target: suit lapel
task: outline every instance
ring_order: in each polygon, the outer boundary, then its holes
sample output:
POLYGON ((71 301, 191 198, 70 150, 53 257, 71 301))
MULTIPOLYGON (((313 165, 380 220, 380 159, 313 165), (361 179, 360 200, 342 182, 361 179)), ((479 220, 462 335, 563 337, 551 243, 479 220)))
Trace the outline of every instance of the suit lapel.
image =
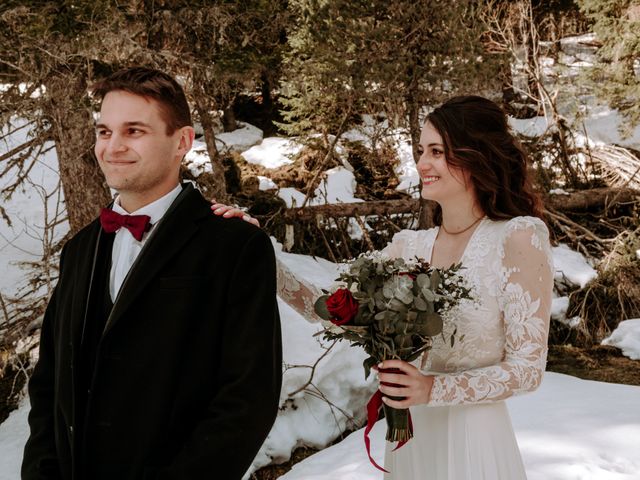
POLYGON ((85 252, 77 257, 79 261, 75 263, 74 280, 74 296, 82 301, 73 301, 74 307, 72 317, 72 337, 75 344, 81 344, 84 327, 87 320, 87 312, 93 281, 99 243, 103 234, 98 220, 95 220, 86 235, 91 239, 85 252))
POLYGON ((161 269, 183 246, 198 230, 196 220, 209 213, 201 210, 201 197, 191 184, 186 184, 181 193, 153 230, 124 281, 105 326, 104 335, 108 332, 145 288, 157 275, 161 269))

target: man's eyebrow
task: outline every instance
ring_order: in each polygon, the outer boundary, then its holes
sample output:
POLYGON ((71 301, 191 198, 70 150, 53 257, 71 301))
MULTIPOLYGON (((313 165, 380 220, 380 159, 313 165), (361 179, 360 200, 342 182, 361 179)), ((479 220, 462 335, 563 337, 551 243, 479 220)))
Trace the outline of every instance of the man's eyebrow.
MULTIPOLYGON (((141 121, 130 121, 124 123, 125 128, 126 127, 130 127, 135 126, 142 127, 151 128, 151 125, 141 121)), ((110 128, 106 125, 102 123, 98 123, 95 125, 95 129, 99 129, 101 128, 108 129, 110 128)))

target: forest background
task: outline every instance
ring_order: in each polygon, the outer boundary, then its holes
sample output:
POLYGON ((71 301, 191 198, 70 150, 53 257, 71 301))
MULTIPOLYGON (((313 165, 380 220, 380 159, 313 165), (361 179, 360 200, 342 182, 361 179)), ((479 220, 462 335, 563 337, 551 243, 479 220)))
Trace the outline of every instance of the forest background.
MULTIPOLYGON (((185 86, 209 166, 196 171, 185 164, 182 176, 195 182, 207 196, 245 207, 289 251, 343 261, 363 251, 384 246, 398 229, 431 226, 433 206, 417 198, 417 187, 399 191, 398 157, 391 138, 402 131, 415 161, 421 122, 428 110, 452 95, 479 93, 497 101, 515 119, 545 117, 545 128, 533 136, 519 134, 530 153, 537 188, 545 200, 546 216, 555 243, 562 242, 587 257, 598 273, 587 285, 555 284, 569 300, 562 317, 552 323, 550 369, 586 378, 640 385, 640 362, 623 357, 619 349, 599 344, 621 321, 640 317, 640 153, 629 145, 584 142, 584 103, 595 102, 616 110, 622 118, 619 137, 629 136, 640 122, 640 4, 629 0, 445 1, 250 0, 244 1, 119 0, 5 0, 0 8, 0 215, 8 226, 17 221, 3 208, 17 192, 33 189, 41 193, 45 221, 37 233, 42 247, 37 259, 23 264, 27 281, 15 291, 0 293, 0 422, 16 405, 32 364, 42 314, 57 277, 57 257, 64 242, 93 218, 112 197, 93 155, 95 103, 87 89, 95 81, 125 66, 144 65, 170 72, 185 86), (249 162, 219 139, 247 123, 260 128, 265 137, 292 137, 303 146, 286 165, 272 170, 249 162), (348 165, 357 183, 357 203, 324 205, 313 196, 332 168, 348 165), (579 36, 597 60, 574 72, 565 64, 562 39, 579 36), (28 173, 51 150, 58 159, 58 187, 48 190, 33 182, 28 173), (351 141, 346 133, 364 125, 370 127, 369 143, 351 141), (286 202, 277 191, 292 187, 303 193, 296 203, 286 202), (261 189, 261 177, 268 174, 276 188, 261 189), (8 142, 19 134, 24 142, 8 142), (354 236, 354 221, 361 231, 354 236)), ((265 478, 277 475, 267 468, 257 474, 265 478)))

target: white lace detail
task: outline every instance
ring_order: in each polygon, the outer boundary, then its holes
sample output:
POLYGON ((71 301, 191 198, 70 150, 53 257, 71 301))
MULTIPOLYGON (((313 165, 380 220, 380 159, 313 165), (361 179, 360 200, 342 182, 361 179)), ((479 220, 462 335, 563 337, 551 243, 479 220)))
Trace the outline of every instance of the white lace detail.
POLYGON ((313 307, 316 299, 322 295, 322 291, 317 287, 298 278, 294 274, 276 255, 277 275, 277 292, 281 299, 303 316, 306 320, 313 323, 322 321, 322 319, 315 314, 313 307))
POLYGON ((470 279, 479 293, 478 306, 474 309, 461 307, 455 320, 459 335, 464 335, 463 341, 455 344, 453 348, 443 343, 434 344, 429 369, 435 376, 430 405, 448 405, 485 402, 502 400, 516 394, 533 390, 539 385, 545 369, 553 276, 552 258, 546 226, 538 218, 518 217, 508 221, 484 220, 472 238, 464 254, 462 263, 468 270, 470 279))

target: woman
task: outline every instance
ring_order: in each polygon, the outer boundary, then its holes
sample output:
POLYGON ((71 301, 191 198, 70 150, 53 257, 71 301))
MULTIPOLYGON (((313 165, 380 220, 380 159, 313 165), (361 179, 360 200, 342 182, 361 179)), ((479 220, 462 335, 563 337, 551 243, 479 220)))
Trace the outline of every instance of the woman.
MULTIPOLYGON (((465 276, 473 290, 474 300, 465 301, 449 314, 444 336, 435 338, 433 347, 417 366, 398 360, 384 361, 379 368, 399 368, 404 374, 379 373, 380 389, 384 395, 404 397, 400 402, 384 398, 388 406, 411 409, 415 438, 396 451, 388 443, 385 455, 385 479, 404 480, 521 480, 526 476, 504 400, 513 395, 534 390, 539 386, 545 368, 553 275, 553 270, 547 228, 542 220, 540 203, 533 191, 527 172, 527 156, 509 130, 505 114, 495 103, 478 96, 453 97, 428 115, 421 134, 417 167, 422 183, 421 197, 438 202, 437 227, 424 231, 400 231, 384 250, 389 256, 410 259, 417 256, 428 259, 435 267, 448 267, 461 261, 465 276), (445 340, 457 328, 453 347, 445 340), (398 384, 402 387, 383 386, 382 382, 398 384)), ((315 293, 308 289, 289 288, 286 297, 300 309, 300 299, 315 293)), ((232 216, 241 214, 217 203, 212 207, 216 213, 232 216)))

